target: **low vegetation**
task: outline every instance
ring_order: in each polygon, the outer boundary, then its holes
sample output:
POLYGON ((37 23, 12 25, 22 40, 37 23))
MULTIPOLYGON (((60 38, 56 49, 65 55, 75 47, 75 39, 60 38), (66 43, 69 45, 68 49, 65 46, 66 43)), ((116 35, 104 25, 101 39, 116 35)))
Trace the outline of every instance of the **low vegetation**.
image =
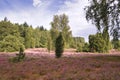
MULTIPOLYGON (((26 57, 28 58, 23 61, 18 63, 9 62, 9 60, 8 60, 10 56, 4 54, 0 54, 0 80, 89 80, 87 79, 94 80, 119 80, 120 78, 120 71, 119 73, 120 67, 120 55, 101 55, 99 54, 95 56, 91 54, 84 54, 84 57, 82 57, 82 54, 77 54, 76 52, 76 56, 68 55, 70 56, 64 56, 59 59, 53 58, 55 57, 50 57, 50 56, 49 52, 48 55, 41 56, 37 57, 33 57, 32 55, 26 57)), ((39 55, 41 55, 40 53, 39 55)))

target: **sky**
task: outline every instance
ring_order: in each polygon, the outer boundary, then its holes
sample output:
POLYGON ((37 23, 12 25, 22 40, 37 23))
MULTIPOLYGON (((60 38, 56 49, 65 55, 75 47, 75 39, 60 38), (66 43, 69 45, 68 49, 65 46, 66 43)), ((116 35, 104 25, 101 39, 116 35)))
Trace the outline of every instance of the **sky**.
POLYGON ((59 15, 65 13, 69 18, 69 24, 72 31, 73 36, 77 36, 84 37, 86 41, 88 41, 88 37, 90 34, 94 34, 96 33, 96 29, 94 25, 91 24, 91 22, 87 22, 85 18, 85 13, 84 8, 89 5, 88 2, 88 0, 0 0, 0 20, 3 20, 5 16, 6 17, 12 22, 15 23, 23 24, 22 23, 26 22, 34 27, 40 26, 44 26, 45 28, 49 30, 51 27, 50 22, 52 22, 54 14, 55 15, 59 15))

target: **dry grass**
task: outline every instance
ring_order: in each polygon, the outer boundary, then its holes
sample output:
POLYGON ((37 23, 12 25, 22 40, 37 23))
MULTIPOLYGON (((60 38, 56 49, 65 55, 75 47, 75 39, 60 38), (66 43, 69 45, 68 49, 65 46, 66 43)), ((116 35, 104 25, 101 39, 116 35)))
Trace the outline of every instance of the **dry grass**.
POLYGON ((22 62, 16 63, 9 62, 9 57, 10 59, 11 55, 14 56, 14 54, 11 54, 9 55, 4 53, 3 55, 1 52, 0 57, 0 80, 119 80, 120 78, 120 57, 119 52, 114 54, 101 54, 83 53, 76 53, 69 51, 71 52, 65 52, 62 58, 58 59, 54 58, 54 52, 48 53, 45 51, 41 51, 39 48, 37 51, 31 50, 26 51, 27 55, 27 59, 26 60, 22 62))

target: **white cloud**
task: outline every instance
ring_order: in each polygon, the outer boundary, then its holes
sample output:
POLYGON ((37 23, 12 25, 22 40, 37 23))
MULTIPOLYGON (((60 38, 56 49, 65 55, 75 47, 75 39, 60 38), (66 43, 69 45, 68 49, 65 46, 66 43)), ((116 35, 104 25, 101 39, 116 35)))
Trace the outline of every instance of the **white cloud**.
POLYGON ((8 10, 1 13, 0 12, 1 17, 0 15, 0 20, 3 20, 4 17, 7 17, 11 22, 16 23, 20 23, 21 24, 25 22, 26 21, 29 25, 33 25, 33 27, 44 25, 43 26, 48 29, 50 28, 50 25, 49 25, 52 20, 52 18, 53 14, 45 8, 49 5, 49 2, 43 2, 44 5, 45 3, 47 4, 40 7, 34 8, 21 9, 17 9, 17 11, 15 10, 8 10))
POLYGON ((93 34, 97 31, 94 30, 96 30, 94 26, 87 22, 85 18, 85 11, 84 10, 85 6, 89 5, 88 4, 88 1, 86 0, 75 0, 75 2, 67 1, 64 3, 66 5, 63 5, 60 9, 57 14, 61 14, 64 13, 68 15, 69 17, 70 25, 73 32, 73 35, 76 36, 82 36, 86 38, 87 40, 87 36, 88 38, 89 34, 93 34), (87 33, 85 34, 80 34, 82 33, 87 33), (92 27, 92 32, 91 30, 92 27), (83 31, 85 32, 82 32, 83 31))
POLYGON ((20 9, 16 9, 19 11, 9 10, 8 10, 5 12, 0 13, 1 17, 0 18, 1 21, 5 16, 9 18, 8 19, 12 22, 19 23, 24 23, 26 21, 29 25, 33 25, 35 27, 38 25, 43 25, 45 28, 50 29, 50 22, 52 21, 53 17, 53 15, 57 14, 61 14, 64 13, 68 15, 69 17, 70 24, 71 28, 72 31, 74 36, 81 36, 85 37, 86 41, 88 38, 87 38, 89 34, 95 33, 95 29, 96 30, 94 26, 92 25, 90 24, 92 23, 87 23, 86 18, 85 20, 85 15, 84 8, 88 3, 87 4, 87 0, 75 0, 75 2, 71 2, 68 0, 66 0, 63 6, 56 12, 50 11, 48 8, 49 5, 50 7, 51 2, 55 0, 43 0, 45 1, 37 0, 33 0, 33 2, 34 8, 26 9, 28 10, 20 9))
POLYGON ((40 0, 33 0, 33 6, 35 7, 39 7, 42 3, 42 1, 40 0))
POLYGON ((83 29, 87 28, 89 24, 87 22, 85 18, 85 14, 84 10, 85 6, 87 3, 87 1, 85 0, 79 0, 75 2, 74 3, 69 1, 66 1, 64 6, 62 6, 62 7, 58 12, 58 14, 65 13, 69 16, 70 22, 71 27, 74 29, 74 27, 81 29, 83 29))

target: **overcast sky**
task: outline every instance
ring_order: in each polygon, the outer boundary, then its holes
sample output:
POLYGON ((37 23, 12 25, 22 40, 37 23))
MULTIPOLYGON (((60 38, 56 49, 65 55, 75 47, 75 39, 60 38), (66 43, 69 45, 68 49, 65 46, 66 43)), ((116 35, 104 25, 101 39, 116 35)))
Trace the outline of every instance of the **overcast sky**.
POLYGON ((16 23, 20 23, 20 24, 25 22, 26 21, 29 25, 33 25, 33 27, 39 26, 43 25, 45 28, 50 29, 50 23, 53 19, 53 15, 60 14, 61 14, 65 13, 69 18, 69 24, 71 28, 74 37, 75 36, 80 36, 85 38, 87 42, 89 34, 95 34, 96 30, 96 29, 90 22, 88 23, 85 18, 85 14, 84 7, 88 5, 88 0, 0 0, 0 20, 3 20, 5 16, 6 17, 12 22, 16 23))

